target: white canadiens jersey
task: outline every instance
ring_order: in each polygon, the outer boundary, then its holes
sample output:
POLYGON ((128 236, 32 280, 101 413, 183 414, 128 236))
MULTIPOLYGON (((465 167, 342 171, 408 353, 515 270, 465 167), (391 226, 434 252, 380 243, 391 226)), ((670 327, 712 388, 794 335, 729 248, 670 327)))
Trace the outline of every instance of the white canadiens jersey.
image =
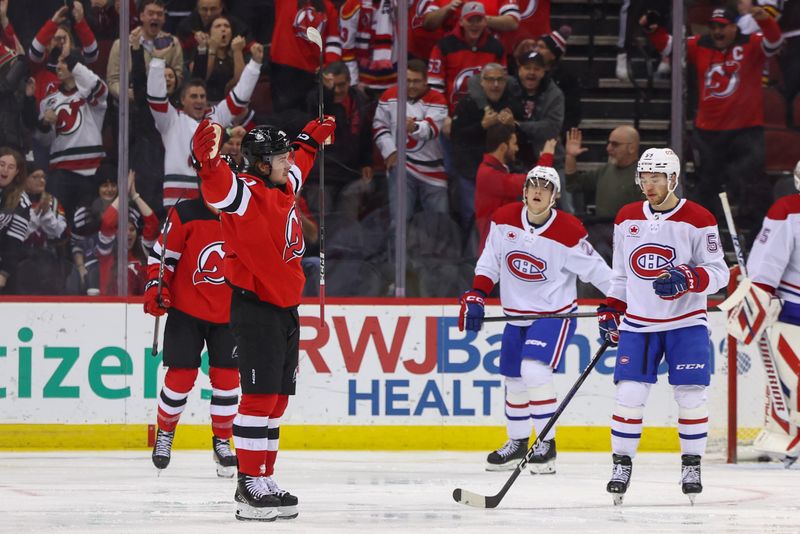
POLYGON ((800 304, 800 193, 780 198, 775 202, 766 215, 760 232, 752 248, 747 264, 748 275, 755 282, 775 288, 777 296, 789 302, 800 304))
POLYGON ((627 303, 627 309, 619 330, 642 332, 657 332, 698 325, 707 326, 707 295, 715 293, 727 284, 729 276, 715 218, 707 209, 683 198, 673 210, 663 213, 653 213, 647 201, 630 203, 617 213, 614 230, 613 280, 609 296, 627 303), (652 283, 663 271, 684 264, 696 269, 700 278, 699 291, 686 293, 674 300, 665 300, 656 295, 652 283))
MULTIPOLYGON (((506 315, 516 315, 546 313, 569 313, 577 309, 576 277, 595 286, 606 295, 611 283, 612 271, 586 238, 587 233, 581 222, 572 215, 554 209, 546 223, 538 227, 530 225, 527 218, 527 208, 521 201, 501 206, 494 214, 485 247, 477 263, 475 272, 476 276, 484 276, 500 284, 500 301, 506 315)), ((519 326, 530 324, 530 320, 510 323, 519 326)))

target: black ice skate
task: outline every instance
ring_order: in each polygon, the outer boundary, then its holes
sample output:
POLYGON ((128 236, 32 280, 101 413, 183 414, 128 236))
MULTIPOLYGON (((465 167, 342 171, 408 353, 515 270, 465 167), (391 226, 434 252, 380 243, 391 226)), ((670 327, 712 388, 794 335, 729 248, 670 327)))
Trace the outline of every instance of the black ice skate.
POLYGON ((238 520, 267 521, 273 521, 278 517, 279 513, 278 508, 281 503, 280 499, 270 494, 263 480, 264 477, 256 477, 243 474, 239 474, 235 495, 236 509, 235 515, 238 520))
POLYGON ((786 455, 783 460, 784 468, 788 469, 797 462, 798 458, 798 456, 786 455))
POLYGON ((486 467, 486 471, 497 471, 510 470, 514 469, 519 461, 526 456, 528 445, 528 439, 521 439, 519 440, 509 439, 502 447, 490 453, 487 458, 488 463, 486 467))
POLYGON ((556 444, 554 439, 542 441, 534 447, 533 456, 528 465, 530 469, 531 474, 555 474, 556 444))
POLYGON ((237 463, 237 459, 235 455, 231 450, 229 439, 225 440, 212 436, 213 458, 216 464, 217 476, 225 478, 232 478, 236 473, 237 463))
POLYGON ((629 456, 613 454, 613 467, 611 479, 607 485, 607 492, 611 493, 613 497, 614 505, 621 505, 625 494, 630 484, 630 479, 632 472, 632 462, 629 456))
POLYGON ((280 505, 278 508, 279 514, 278 519, 295 519, 298 515, 298 498, 292 495, 279 487, 272 477, 262 477, 262 480, 270 494, 280 500, 280 505))
POLYGON ((682 492, 687 495, 693 506, 696 495, 702 492, 701 473, 701 457, 698 455, 688 455, 686 454, 681 456, 682 460, 681 479, 682 492))
POLYGON ((152 454, 152 461, 155 467, 160 470, 164 469, 169 465, 171 457, 171 449, 175 433, 174 430, 170 432, 166 432, 158 429, 154 447, 152 454))

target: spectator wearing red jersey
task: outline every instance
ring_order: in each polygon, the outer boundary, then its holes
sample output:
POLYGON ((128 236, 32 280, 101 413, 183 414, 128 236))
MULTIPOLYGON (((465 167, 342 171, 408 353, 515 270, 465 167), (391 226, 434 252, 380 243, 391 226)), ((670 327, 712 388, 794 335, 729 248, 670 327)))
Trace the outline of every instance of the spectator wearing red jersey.
POLYGON ((448 100, 451 113, 455 110, 457 103, 468 91, 468 82, 471 77, 480 72, 484 65, 493 62, 505 65, 505 57, 501 43, 488 31, 488 21, 483 3, 473 1, 464 4, 458 26, 452 32, 441 39, 432 50, 428 66, 429 70, 428 78, 430 86, 444 93, 448 100))
POLYGON ((518 29, 500 34, 501 41, 508 55, 511 56, 512 52, 516 53, 516 48, 522 40, 530 38, 535 39, 548 34, 551 32, 550 9, 551 0, 516 0, 518 13, 518 29))
POLYGON ((24 106, 25 95, 24 80, 27 75, 27 68, 25 64, 24 57, 17 54, 11 49, 0 43, 0 146, 5 146, 13 148, 23 153, 27 151, 21 111, 24 106))
POLYGON ((325 49, 325 64, 341 59, 342 47, 337 10, 330 0, 284 0, 276 3, 276 17, 271 46, 271 71, 270 78, 273 109, 277 111, 292 109, 303 111, 307 93, 314 88, 317 81, 316 74, 319 68, 319 50, 315 44, 308 40, 306 32, 309 27, 315 27, 323 38, 325 49))
MULTIPOLYGON (((762 70, 766 59, 779 51, 783 39, 777 23, 764 8, 756 7, 750 12, 762 31, 744 36, 736 24, 737 12, 729 8, 714 9, 709 21, 710 35, 688 37, 687 43, 687 62, 693 66, 697 81, 697 106, 692 143, 696 153, 697 185, 693 197, 699 204, 714 207, 718 218, 722 216, 717 194, 724 189, 730 194, 732 204, 739 208, 735 211, 737 224, 747 235, 758 230, 761 220, 771 203, 770 187, 764 181, 765 151, 762 70)), ((649 34, 654 45, 670 41, 666 28, 658 27, 649 34)))
POLYGON ((0 0, 0 44, 4 45, 9 49, 13 51, 18 55, 24 55, 24 48, 20 42, 16 34, 8 16, 8 12, 9 0, 0 0))
POLYGON ((488 27, 492 32, 500 34, 508 32, 515 32, 519 27, 520 15, 517 0, 480 0, 476 2, 465 2, 461 0, 432 0, 425 10, 424 21, 424 28, 430 31, 441 30, 445 34, 454 30, 458 22, 464 15, 465 11, 469 11, 468 4, 475 3, 481 4, 485 11, 488 27))

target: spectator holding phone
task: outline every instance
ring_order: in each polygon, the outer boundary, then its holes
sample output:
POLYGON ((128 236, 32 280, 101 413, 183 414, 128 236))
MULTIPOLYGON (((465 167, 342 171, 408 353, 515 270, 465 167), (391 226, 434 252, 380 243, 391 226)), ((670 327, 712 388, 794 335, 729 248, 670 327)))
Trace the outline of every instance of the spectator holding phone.
MULTIPOLYGON (((165 0, 143 0, 139 6, 139 18, 141 22, 140 42, 144 50, 145 62, 148 66, 153 56, 153 50, 164 50, 163 58, 166 63, 176 73, 178 86, 182 82, 183 68, 183 51, 176 37, 163 30, 166 15, 165 0)), ((118 99, 120 92, 120 73, 119 69, 120 49, 120 42, 118 38, 113 43, 109 57, 106 79, 108 83, 110 93, 118 99)), ((128 99, 133 99, 133 89, 128 89, 128 99)))

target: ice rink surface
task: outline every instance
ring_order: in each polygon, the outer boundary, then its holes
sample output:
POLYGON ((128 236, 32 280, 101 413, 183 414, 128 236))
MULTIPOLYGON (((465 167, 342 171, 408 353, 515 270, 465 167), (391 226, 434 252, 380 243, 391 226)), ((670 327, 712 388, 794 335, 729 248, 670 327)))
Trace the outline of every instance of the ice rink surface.
POLYGON ((277 481, 300 498, 300 517, 289 522, 245 523, 233 519, 234 480, 216 478, 210 451, 175 451, 169 468, 158 478, 147 451, 38 453, 0 453, 0 532, 74 533, 128 533, 315 532, 324 533, 385 532, 424 534, 431 532, 485 533, 518 532, 564 533, 622 532, 719 534, 723 533, 800 532, 800 468, 785 469, 779 463, 727 465, 718 461, 706 461, 703 466, 704 491, 692 507, 679 488, 679 454, 640 454, 635 460, 631 486, 623 507, 614 507, 604 488, 611 471, 609 453, 560 453, 555 476, 522 474, 497 510, 481 510, 454 503, 451 494, 456 486, 483 494, 495 494, 511 474, 483 472, 485 454, 470 452, 363 452, 289 451, 279 454, 277 481))

